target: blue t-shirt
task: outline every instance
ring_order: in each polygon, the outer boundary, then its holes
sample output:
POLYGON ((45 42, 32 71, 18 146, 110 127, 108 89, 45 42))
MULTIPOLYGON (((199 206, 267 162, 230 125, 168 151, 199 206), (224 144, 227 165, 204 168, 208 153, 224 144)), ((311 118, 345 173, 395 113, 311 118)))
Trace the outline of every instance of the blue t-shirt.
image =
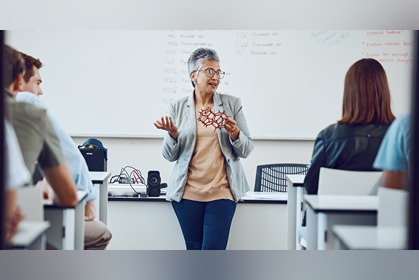
POLYGON ((86 192, 87 196, 85 200, 88 201, 95 199, 97 196, 97 188, 94 187, 89 175, 89 171, 85 160, 76 145, 72 139, 59 123, 49 112, 46 106, 40 99, 40 98, 33 94, 28 92, 19 92, 16 97, 16 101, 29 103, 41 108, 45 109, 56 131, 56 133, 59 139, 63 154, 68 165, 72 176, 78 189, 86 192))
POLYGON ((406 114, 396 119, 391 125, 386 133, 379 150, 374 163, 374 167, 378 169, 396 171, 408 171, 408 166, 410 151, 410 114, 406 114))

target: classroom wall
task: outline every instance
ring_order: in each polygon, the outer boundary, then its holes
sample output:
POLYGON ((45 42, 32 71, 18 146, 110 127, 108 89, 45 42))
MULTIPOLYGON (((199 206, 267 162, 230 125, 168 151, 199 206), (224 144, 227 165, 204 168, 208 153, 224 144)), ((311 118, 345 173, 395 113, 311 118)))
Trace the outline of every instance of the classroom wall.
POLYGON ((18 49, 41 58, 46 67, 41 68, 43 94, 42 98, 52 113, 74 138, 76 144, 81 144, 89 137, 98 137, 109 150, 108 170, 115 176, 124 166, 133 166, 141 171, 146 180, 148 170, 160 170, 162 182, 168 182, 174 163, 167 162, 161 155, 162 133, 151 124, 161 115, 161 105, 185 95, 191 90, 185 67, 188 55, 198 46, 215 47, 219 52, 228 75, 220 86, 222 92, 229 92, 241 97, 245 114, 255 145, 254 153, 242 162, 249 184, 253 189, 257 165, 273 163, 309 163, 315 137, 319 131, 340 118, 344 75, 351 64, 361 57, 373 57, 381 61, 388 75, 392 96, 393 111, 397 116, 409 110, 410 98, 412 32, 401 30, 238 30, 92 30, 88 31, 72 30, 15 30, 8 32, 7 42, 18 49), (307 87, 298 89, 300 85, 307 87))
MULTIPOLYGON (((129 165, 139 169, 146 180, 148 170, 159 170, 162 178, 162 182, 168 182, 173 168, 174 164, 165 160, 161 154, 162 139, 126 138, 99 138, 107 149, 108 147, 108 170, 114 175, 119 173, 122 167, 129 165)), ((314 141, 257 140, 253 140, 255 148, 252 154, 246 159, 242 160, 242 164, 246 174, 251 189, 253 189, 255 178, 256 166, 262 164, 287 162, 298 163, 309 163, 311 158, 314 141)), ((79 137, 72 137, 76 144, 80 145, 88 138, 79 137)))
POLYGON ((168 183, 174 163, 167 162, 161 155, 162 136, 164 132, 155 129, 152 124, 161 114, 160 99, 161 94, 169 99, 181 96, 173 96, 167 85, 173 82, 178 86, 174 88, 183 96, 191 89, 185 68, 185 60, 196 46, 218 47, 224 66, 230 71, 220 87, 231 92, 237 91, 242 100, 244 110, 255 145, 254 153, 242 162, 249 184, 253 189, 257 165, 273 163, 310 163, 314 139, 319 131, 340 117, 344 73, 351 64, 361 57, 374 57, 381 61, 388 74, 392 92, 393 110, 396 115, 407 112, 410 102, 409 93, 412 41, 410 31, 396 30, 275 30, 266 31, 244 30, 239 31, 227 30, 101 30, 80 31, 76 30, 50 30, 44 31, 15 30, 8 32, 7 40, 12 46, 41 58, 45 65, 41 70, 44 94, 42 98, 79 146, 89 137, 98 137, 109 150, 108 170, 115 176, 124 167, 129 165, 141 170, 145 179, 149 170, 159 170, 163 181, 168 183), (299 84, 305 84, 309 87, 289 96, 299 84), (259 55, 261 46, 266 47, 269 55, 259 55), (188 84, 187 90, 183 90, 183 82, 188 84), (328 90, 329 84, 335 84, 334 88, 328 90), (257 106, 259 98, 264 105, 257 106), (265 107, 269 104, 275 105, 270 109, 265 107), (315 78, 315 82, 308 82, 308 79, 315 78), (291 66, 299 66, 293 72, 291 66), (292 123, 299 118, 300 124, 292 123), (280 67, 282 72, 275 72, 280 67), (316 91, 313 86, 320 86, 316 91), (291 85, 285 82, 294 81, 291 85), (266 75, 275 73, 273 77, 266 75), (136 116, 142 112, 147 114, 136 116), (173 71, 180 74, 172 75, 173 71))
POLYGON ((374 58, 381 62, 387 73, 395 114, 406 113, 409 108, 413 39, 412 32, 408 30, 100 30, 44 30, 40 31, 24 30, 14 30, 7 33, 7 42, 18 49, 41 59, 45 66, 41 69, 43 94, 42 98, 53 114, 72 136, 113 137, 161 137, 161 132, 152 125, 155 120, 166 114, 170 103, 180 98, 191 94, 193 90, 187 69, 187 59, 197 47, 212 47, 219 53, 221 69, 226 71, 226 77, 222 79, 217 90, 240 98, 251 134, 254 139, 313 140, 319 131, 340 117, 345 75, 351 64, 364 57, 374 58))

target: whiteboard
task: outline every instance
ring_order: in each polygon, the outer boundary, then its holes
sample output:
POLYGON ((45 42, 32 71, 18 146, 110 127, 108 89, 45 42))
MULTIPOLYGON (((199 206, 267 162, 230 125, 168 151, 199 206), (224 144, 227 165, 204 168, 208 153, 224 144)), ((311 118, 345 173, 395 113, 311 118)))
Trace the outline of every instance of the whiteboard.
POLYGON ((24 31, 7 31, 6 42, 19 50, 41 59, 45 66, 41 70, 44 95, 41 97, 71 136, 92 137, 162 137, 163 132, 154 128, 153 122, 166 113, 170 102, 192 93, 186 62, 191 52, 199 47, 215 48, 220 57, 220 65, 226 74, 217 91, 240 97, 252 137, 256 139, 314 139, 319 131, 340 118, 342 105, 344 78, 347 70, 356 61, 365 57, 373 57, 380 61, 386 70, 391 90, 393 111, 397 116, 410 110, 413 51, 413 32, 400 30, 172 30, 98 30, 24 31))

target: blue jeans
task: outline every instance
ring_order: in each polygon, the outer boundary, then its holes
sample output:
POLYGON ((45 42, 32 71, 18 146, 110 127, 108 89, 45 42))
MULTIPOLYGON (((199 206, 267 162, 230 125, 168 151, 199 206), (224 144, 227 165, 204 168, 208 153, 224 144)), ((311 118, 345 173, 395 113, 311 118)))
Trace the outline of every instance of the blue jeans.
POLYGON ((200 202, 183 199, 179 202, 172 201, 172 205, 179 221, 186 245, 187 250, 226 250, 232 220, 236 209, 236 202, 230 200, 224 199, 206 202, 200 202))

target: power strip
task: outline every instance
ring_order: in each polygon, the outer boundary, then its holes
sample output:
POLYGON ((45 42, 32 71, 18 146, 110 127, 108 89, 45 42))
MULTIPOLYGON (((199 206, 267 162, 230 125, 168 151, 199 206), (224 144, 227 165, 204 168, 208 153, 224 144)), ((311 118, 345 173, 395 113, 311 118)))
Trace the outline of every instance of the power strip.
POLYGON ((145 195, 146 193, 147 188, 145 185, 141 184, 131 184, 131 186, 128 184, 109 184, 108 187, 108 195, 113 196, 122 196, 126 195, 129 196, 133 196, 136 194, 134 190, 137 192, 145 195))
POLYGON ((130 184, 135 184, 135 182, 134 178, 120 177, 118 179, 118 183, 121 184, 127 184, 132 183, 130 184), (130 180, 131 182, 128 181, 130 180))
MULTIPOLYGON (((128 184, 121 184, 115 183, 117 184, 108 184, 108 196, 138 196, 137 192, 138 193, 142 195, 146 196, 147 192, 147 188, 146 185, 140 184, 131 184, 131 186, 128 184), (137 193, 133 192, 135 190, 137 193)), ((166 190, 167 184, 163 182, 161 190, 161 194, 166 194, 166 190)))

